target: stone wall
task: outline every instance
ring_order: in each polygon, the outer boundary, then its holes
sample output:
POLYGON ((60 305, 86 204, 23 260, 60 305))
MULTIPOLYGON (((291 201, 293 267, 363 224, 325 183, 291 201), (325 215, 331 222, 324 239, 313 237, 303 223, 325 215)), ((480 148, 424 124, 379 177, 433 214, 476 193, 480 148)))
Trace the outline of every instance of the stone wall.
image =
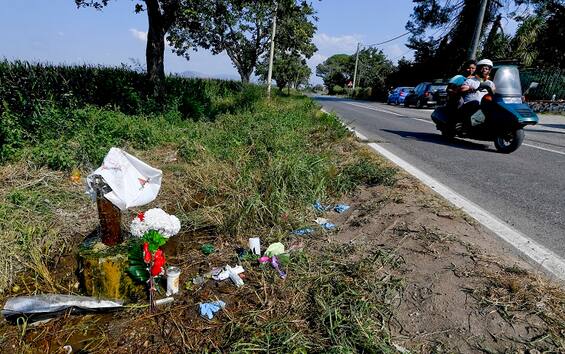
POLYGON ((565 100, 554 101, 548 100, 542 101, 536 101, 528 102, 529 106, 536 112, 554 113, 557 114, 565 114, 565 100))

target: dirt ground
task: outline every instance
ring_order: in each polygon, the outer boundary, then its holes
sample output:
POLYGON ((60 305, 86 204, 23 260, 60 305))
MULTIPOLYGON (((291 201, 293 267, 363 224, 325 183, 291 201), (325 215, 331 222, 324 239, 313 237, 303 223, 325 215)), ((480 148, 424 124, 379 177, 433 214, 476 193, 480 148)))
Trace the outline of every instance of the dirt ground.
MULTIPOLYGON (((215 266, 237 262, 234 249, 245 245, 245 240, 232 240, 209 232, 183 233, 171 239, 165 249, 169 263, 181 267, 181 290, 172 305, 161 306, 154 315, 141 305, 134 305, 127 310, 111 314, 67 315, 39 325, 0 323, 1 351, 56 353, 77 352, 147 353, 268 351, 276 340, 290 332, 283 345, 294 341, 317 342, 294 352, 324 352, 332 338, 313 317, 308 298, 322 292, 325 284, 335 280, 323 281, 325 261, 337 264, 350 281, 364 283, 369 289, 364 298, 371 299, 371 287, 381 294, 385 307, 371 318, 381 317, 381 327, 372 330, 387 334, 383 340, 392 351, 429 353, 452 352, 499 352, 520 353, 565 352, 565 296, 562 288, 519 258, 493 235, 410 177, 402 175, 393 187, 376 186, 363 188, 353 195, 340 201, 352 206, 343 215, 330 211, 322 214, 338 226, 334 232, 318 232, 312 236, 288 235, 283 241, 291 251, 287 280, 280 280, 272 269, 259 267, 251 262, 244 263, 246 285, 238 289, 228 281, 216 282, 211 280, 201 286, 192 284, 191 279, 215 266), (197 303, 216 299, 223 299, 228 306, 209 322, 199 317, 197 303), (200 253, 202 243, 213 243, 217 251, 206 258, 200 253), (258 342, 245 341, 260 331, 271 331, 258 342), (309 283, 315 288, 306 291, 309 283)), ((60 284, 75 284, 76 263, 71 252, 57 260, 60 284)), ((358 346, 357 352, 379 352, 358 346)), ((355 319, 361 322, 368 321, 367 317, 355 319)))
POLYGON ((339 221, 344 225, 336 237, 339 242, 381 246, 393 249, 396 256, 402 259, 401 265, 391 272, 403 278, 406 286, 395 304, 394 319, 390 324, 392 337, 396 348, 401 351, 405 348, 413 352, 527 352, 548 351, 564 352, 564 297, 558 285, 549 281, 539 272, 515 255, 513 251, 480 225, 409 177, 397 182, 396 188, 387 191, 380 188, 366 190, 353 200, 354 210, 339 221), (384 206, 379 206, 381 197, 390 193, 384 206), (557 321, 549 320, 547 312, 551 312, 557 321), (558 340, 550 339, 552 331, 558 340))

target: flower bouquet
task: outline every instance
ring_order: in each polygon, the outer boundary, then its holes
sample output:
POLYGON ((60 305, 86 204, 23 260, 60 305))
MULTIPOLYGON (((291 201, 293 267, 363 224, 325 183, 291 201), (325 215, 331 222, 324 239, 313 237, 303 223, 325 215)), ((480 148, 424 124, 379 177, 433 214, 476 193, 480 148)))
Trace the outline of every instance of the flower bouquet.
POLYGON ((132 244, 128 252, 129 264, 128 272, 134 280, 141 282, 147 282, 149 289, 149 295, 151 312, 155 310, 155 302, 156 282, 157 278, 165 274, 165 265, 166 261, 164 253, 160 247, 164 245, 170 237, 178 233, 180 229, 180 222, 178 218, 163 211, 162 209, 156 208, 148 210, 144 213, 140 213, 133 219, 130 229, 132 236, 138 238, 132 244))

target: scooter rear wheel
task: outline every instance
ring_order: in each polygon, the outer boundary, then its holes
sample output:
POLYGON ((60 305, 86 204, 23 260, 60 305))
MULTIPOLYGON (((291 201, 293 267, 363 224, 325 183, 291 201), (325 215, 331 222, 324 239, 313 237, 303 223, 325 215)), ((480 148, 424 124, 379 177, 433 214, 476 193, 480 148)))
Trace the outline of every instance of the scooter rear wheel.
POLYGON ((522 143, 524 139, 524 132, 522 128, 502 134, 495 137, 494 142, 496 148, 498 152, 505 153, 510 153, 516 150, 522 143))

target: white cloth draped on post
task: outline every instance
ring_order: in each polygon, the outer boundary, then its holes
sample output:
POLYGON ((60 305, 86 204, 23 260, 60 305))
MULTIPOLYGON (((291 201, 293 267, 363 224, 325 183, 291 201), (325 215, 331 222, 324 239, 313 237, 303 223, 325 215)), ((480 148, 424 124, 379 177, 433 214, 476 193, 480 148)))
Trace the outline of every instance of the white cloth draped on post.
POLYGON ((122 210, 133 207, 144 205, 153 201, 156 197, 160 189, 162 176, 162 171, 154 168, 144 162, 120 149, 112 147, 104 159, 102 166, 101 166, 87 177, 87 193, 96 198, 96 192, 94 186, 95 176, 101 176, 112 190, 103 196, 122 210))

